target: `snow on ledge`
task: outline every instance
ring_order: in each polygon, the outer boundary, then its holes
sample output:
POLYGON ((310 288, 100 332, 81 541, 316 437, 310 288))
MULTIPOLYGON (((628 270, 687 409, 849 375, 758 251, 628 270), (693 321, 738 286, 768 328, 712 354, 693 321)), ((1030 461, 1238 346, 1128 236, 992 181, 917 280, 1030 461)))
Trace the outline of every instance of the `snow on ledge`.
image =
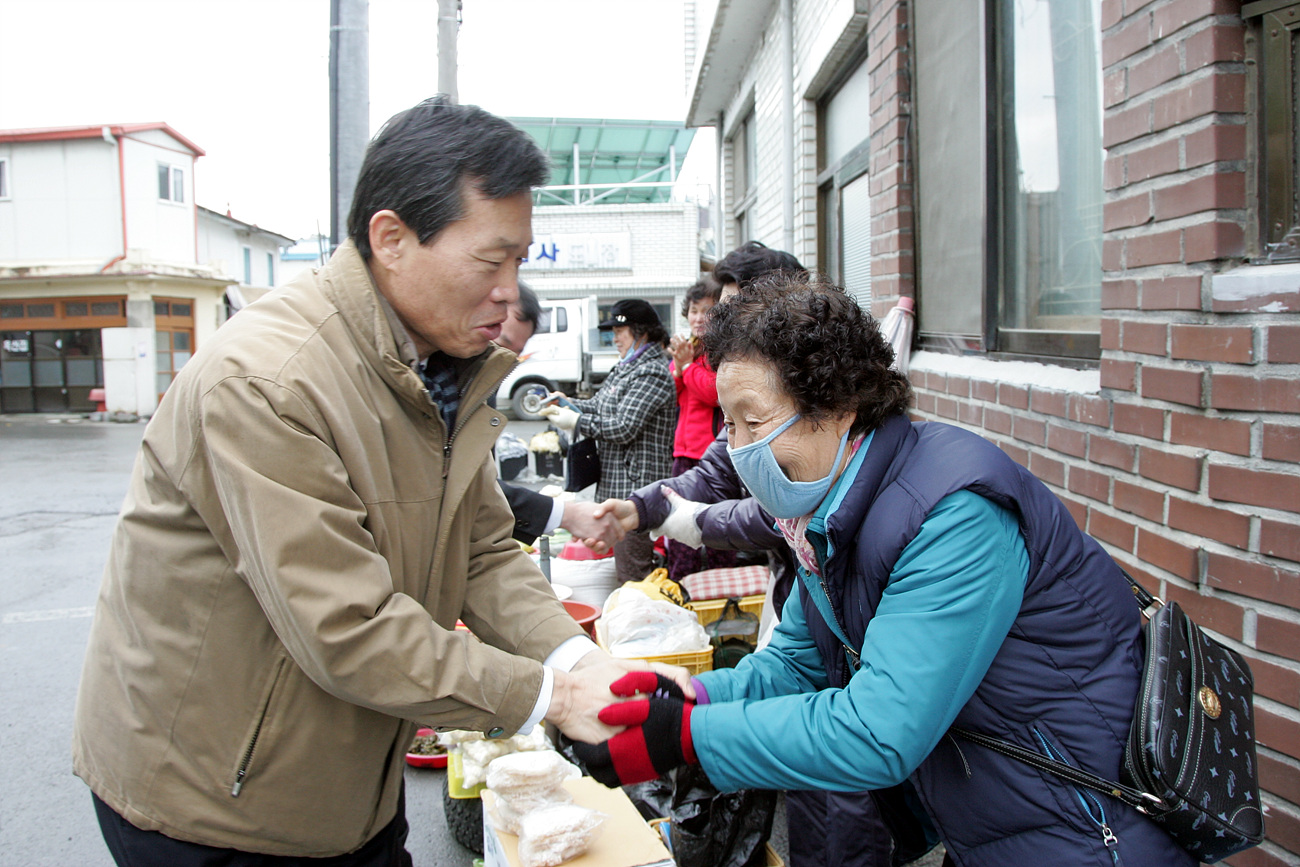
POLYGON ((1081 394, 1096 394, 1100 392, 1100 370, 1080 370, 1032 362, 1014 361, 997 361, 975 356, 959 355, 922 351, 912 355, 909 371, 961 376, 974 380, 982 380, 1025 387, 1034 387, 1081 394))

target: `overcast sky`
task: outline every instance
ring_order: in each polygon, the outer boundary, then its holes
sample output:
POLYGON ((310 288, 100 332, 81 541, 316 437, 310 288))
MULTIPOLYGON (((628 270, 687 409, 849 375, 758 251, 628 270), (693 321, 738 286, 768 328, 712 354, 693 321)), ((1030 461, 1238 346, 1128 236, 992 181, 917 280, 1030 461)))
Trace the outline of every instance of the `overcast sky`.
MULTIPOLYGON (((197 203, 291 237, 303 237, 329 225, 329 0, 0 0, 0 129, 164 121, 207 151, 196 167, 197 203)), ((475 103, 499 115, 683 120, 686 107, 682 0, 465 0, 459 39, 459 95, 462 103, 475 103)), ((437 92, 437 0, 369 0, 371 131, 393 114, 437 92)), ((691 164, 712 160, 710 137, 697 134, 691 164)))

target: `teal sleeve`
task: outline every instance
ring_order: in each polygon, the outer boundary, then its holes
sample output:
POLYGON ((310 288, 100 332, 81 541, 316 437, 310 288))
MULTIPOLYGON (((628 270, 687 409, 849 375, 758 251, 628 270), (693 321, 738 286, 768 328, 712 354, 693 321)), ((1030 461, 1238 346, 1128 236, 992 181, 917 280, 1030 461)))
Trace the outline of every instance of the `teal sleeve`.
MULTIPOLYGON (((711 780, 719 789, 760 788, 859 791, 899 784, 926 758, 978 686, 1018 615, 1028 573, 1028 555, 1014 514, 971 492, 956 492, 937 504, 898 560, 863 641, 862 665, 845 687, 753 700, 738 691, 734 700, 717 700, 712 680, 707 682, 712 703, 696 708, 690 723, 696 752, 711 780)), ((808 643, 806 623, 790 640, 797 649, 808 643)))
POLYGON ((820 655, 808 632, 802 605, 802 589, 798 584, 788 597, 779 622, 768 645, 761 650, 743 658, 735 668, 704 672, 697 676, 708 692, 710 703, 763 699, 784 695, 809 693, 825 687, 827 682, 820 655))

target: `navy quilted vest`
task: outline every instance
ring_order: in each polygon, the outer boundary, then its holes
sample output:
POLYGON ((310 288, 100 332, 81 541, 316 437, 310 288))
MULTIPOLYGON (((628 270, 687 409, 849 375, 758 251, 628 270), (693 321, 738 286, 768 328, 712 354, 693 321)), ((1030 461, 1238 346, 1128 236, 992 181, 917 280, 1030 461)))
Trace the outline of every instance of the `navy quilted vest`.
MULTIPOLYGON (((965 489, 985 497, 1017 514, 1030 562, 1027 587, 1018 617, 978 689, 956 718, 959 726, 999 736, 1116 780, 1138 690, 1143 645, 1139 612, 1128 585, 1111 557, 1078 527, 1062 502, 1031 474, 991 443, 968 431, 940 423, 913 423, 898 415, 879 426, 860 470, 826 527, 833 554, 822 567, 829 597, 849 641, 858 648, 900 553, 915 536, 932 507, 948 494, 965 489)), ((953 858, 959 865, 1191 865, 1195 863, 1155 823, 1118 801, 1081 790, 989 750, 947 734, 911 777, 953 858), (1102 816, 1115 839, 1108 844, 1099 820, 1102 816)), ((841 686, 851 671, 844 650, 807 597, 804 612, 833 684, 841 686)))

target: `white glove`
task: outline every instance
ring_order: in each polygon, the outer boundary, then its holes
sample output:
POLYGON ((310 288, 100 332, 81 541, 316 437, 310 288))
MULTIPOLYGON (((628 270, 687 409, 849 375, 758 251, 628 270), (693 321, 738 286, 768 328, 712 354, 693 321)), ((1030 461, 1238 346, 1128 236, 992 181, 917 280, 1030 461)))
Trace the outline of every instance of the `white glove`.
POLYGON ((669 514, 661 525, 649 531, 650 536, 655 539, 664 536, 693 548, 702 547, 702 532, 696 520, 696 516, 707 504, 687 500, 665 485, 661 490, 671 506, 669 514))
POLYGON ((552 404, 541 408, 538 413, 548 419, 559 429, 572 432, 576 426, 580 413, 572 409, 552 404))

